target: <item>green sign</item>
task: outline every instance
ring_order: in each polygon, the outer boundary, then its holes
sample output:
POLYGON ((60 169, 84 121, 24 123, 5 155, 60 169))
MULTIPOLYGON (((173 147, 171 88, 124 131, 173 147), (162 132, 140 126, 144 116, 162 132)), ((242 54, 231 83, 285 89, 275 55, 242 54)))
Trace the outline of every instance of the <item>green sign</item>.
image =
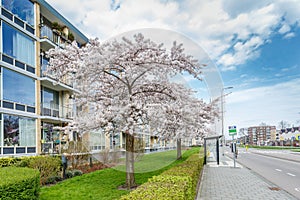
POLYGON ((237 135, 236 126, 229 126, 229 135, 232 136, 237 135))

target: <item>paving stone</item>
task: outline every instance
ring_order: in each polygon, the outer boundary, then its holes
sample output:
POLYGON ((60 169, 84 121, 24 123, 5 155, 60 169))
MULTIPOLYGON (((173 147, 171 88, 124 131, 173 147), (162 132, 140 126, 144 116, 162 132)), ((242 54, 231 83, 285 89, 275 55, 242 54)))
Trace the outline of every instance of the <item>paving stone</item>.
POLYGON ((220 164, 219 166, 214 163, 209 163, 204 166, 200 184, 199 188, 197 188, 197 200, 221 200, 234 199, 249 200, 253 199, 258 200, 274 199, 287 200, 296 200, 298 199, 290 195, 290 194, 283 190, 276 191, 269 188, 275 186, 260 177, 253 172, 246 168, 244 168, 238 164, 236 168, 233 168, 233 161, 229 158, 225 156, 220 156, 220 164))

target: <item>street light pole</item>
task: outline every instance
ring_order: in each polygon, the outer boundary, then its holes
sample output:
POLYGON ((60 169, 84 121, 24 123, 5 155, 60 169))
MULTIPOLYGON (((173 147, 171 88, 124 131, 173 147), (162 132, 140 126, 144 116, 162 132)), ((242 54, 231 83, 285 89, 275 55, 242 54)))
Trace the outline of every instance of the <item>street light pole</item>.
POLYGON ((234 87, 226 87, 224 88, 223 86, 221 96, 221 104, 222 120, 222 143, 221 141, 222 145, 222 154, 224 157, 224 146, 226 142, 225 140, 224 129, 224 98, 223 100, 224 96, 224 90, 228 89, 232 89, 234 87))

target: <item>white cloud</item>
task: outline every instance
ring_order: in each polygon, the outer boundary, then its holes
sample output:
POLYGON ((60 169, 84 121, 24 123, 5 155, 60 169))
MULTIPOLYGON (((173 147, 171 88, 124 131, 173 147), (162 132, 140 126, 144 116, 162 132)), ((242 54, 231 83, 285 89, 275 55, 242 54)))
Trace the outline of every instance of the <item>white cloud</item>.
POLYGON ((284 23, 281 28, 280 28, 278 32, 282 34, 289 32, 291 30, 290 26, 286 23, 284 23))
POLYGON ((232 125, 233 124, 237 125, 240 128, 258 125, 262 122, 272 125, 277 125, 279 121, 283 120, 287 121, 292 124, 296 123, 296 119, 299 119, 299 115, 297 111, 299 111, 300 107, 299 103, 300 95, 299 91, 300 79, 295 79, 288 82, 278 84, 273 86, 263 87, 254 88, 246 90, 234 92, 226 97, 226 109, 225 117, 226 124, 232 125), (226 113, 231 113, 227 115, 226 113))
POLYGON ((291 32, 284 35, 285 40, 286 39, 289 39, 295 37, 295 33, 291 32))
POLYGON ((295 35, 289 32, 290 26, 300 21, 300 1, 290 0, 267 1, 253 0, 246 0, 242 2, 237 0, 212 0, 200 1, 196 0, 182 1, 140 0, 141 1, 129 0, 123 0, 117 1, 113 6, 111 0, 87 0, 83 1, 77 0, 70 2, 58 0, 46 0, 83 31, 88 37, 98 37, 103 40, 123 32, 143 28, 161 28, 173 30, 183 33, 190 37, 201 45, 213 60, 218 60, 218 64, 222 65, 224 70, 235 70, 237 65, 242 64, 260 55, 259 48, 269 41, 270 36, 274 33, 276 27, 282 26, 277 33, 284 34, 284 38, 290 38, 295 35))
MULTIPOLYGON (((260 47, 270 42, 273 35, 278 34, 287 39, 294 37, 293 28, 300 25, 300 1, 296 0, 242 0, 185 0, 181 1, 143 0, 119 0, 112 6, 112 0, 74 0, 70 1, 54 0, 47 0, 52 6, 60 12, 85 34, 89 37, 99 37, 102 41, 123 32, 143 28, 160 28, 172 30, 182 33, 198 43, 223 70, 236 70, 240 65, 260 56, 260 47)), ((299 119, 299 115, 295 117, 295 111, 299 111, 299 91, 300 79, 268 87, 255 88, 233 93, 226 97, 227 103, 227 108, 226 123, 230 125, 247 126, 256 125, 263 121, 274 125, 281 120, 289 120, 291 124, 293 119, 299 119)), ((261 81, 258 79, 250 79, 237 87, 249 86, 251 82, 261 81)), ((263 69, 268 71, 273 69, 269 67, 263 69)), ((280 70, 276 76, 282 77, 280 70)), ((245 78, 247 74, 242 74, 240 78, 245 78)))

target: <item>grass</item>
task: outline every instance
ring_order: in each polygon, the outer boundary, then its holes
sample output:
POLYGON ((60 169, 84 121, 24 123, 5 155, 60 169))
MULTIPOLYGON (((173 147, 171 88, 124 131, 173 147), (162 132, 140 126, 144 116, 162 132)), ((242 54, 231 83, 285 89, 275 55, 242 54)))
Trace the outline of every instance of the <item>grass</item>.
MULTIPOLYGON (((177 155, 177 151, 175 150, 171 150, 169 151, 161 152, 157 152, 149 154, 143 156, 139 161, 135 162, 135 173, 142 173, 159 170, 160 169, 165 167, 169 165, 176 160, 177 155)), ((125 171, 126 169, 125 165, 120 165, 114 168, 121 171, 125 171)), ((183 154, 186 151, 182 151, 183 154)))
MULTIPOLYGON (((56 199, 56 200, 63 199, 99 199, 103 200, 118 199, 123 195, 129 193, 129 191, 123 190, 117 190, 118 186, 125 184, 126 173, 122 171, 111 168, 107 169, 101 170, 63 181, 53 186, 48 186, 41 188, 40 198, 41 200, 56 199)), ((136 182, 137 184, 141 184, 147 182, 150 177, 161 174, 164 171, 186 160, 189 156, 198 152, 200 148, 193 148, 188 150, 183 154, 182 159, 174 161, 174 153, 173 151, 162 152, 144 155, 142 160, 135 165, 148 172, 143 173, 139 173, 135 174, 136 182), (156 166, 158 162, 150 162, 155 160, 158 161, 160 160, 163 164, 161 166, 167 165, 165 167, 157 169, 156 166), (152 168, 158 170, 152 171, 148 170, 152 168), (167 163, 171 163, 168 166, 167 163), (174 162, 170 162, 173 160, 174 162)))

